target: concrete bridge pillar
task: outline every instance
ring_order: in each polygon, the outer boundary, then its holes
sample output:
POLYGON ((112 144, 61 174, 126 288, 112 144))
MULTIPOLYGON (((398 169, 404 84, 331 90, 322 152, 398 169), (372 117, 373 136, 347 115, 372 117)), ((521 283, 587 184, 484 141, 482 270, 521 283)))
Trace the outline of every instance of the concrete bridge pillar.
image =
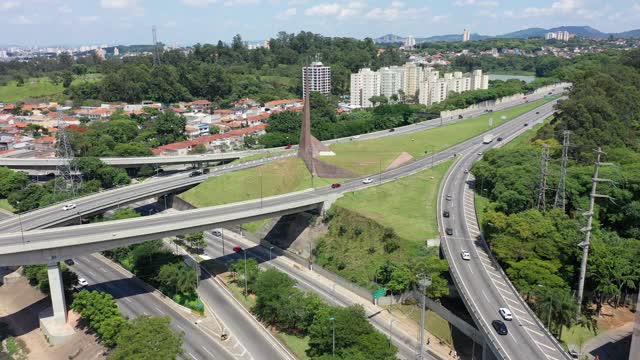
POLYGON ((63 280, 59 262, 48 263, 48 277, 50 289, 50 294, 52 303, 52 307, 44 310, 39 314, 39 319, 40 327, 49 342, 54 345, 63 343, 71 337, 74 333, 74 328, 67 323, 67 313, 63 280))
POLYGON ((58 324, 65 324, 67 320, 67 315, 65 297, 64 288, 60 266, 61 265, 57 262, 48 265, 48 276, 53 313, 53 321, 58 324))

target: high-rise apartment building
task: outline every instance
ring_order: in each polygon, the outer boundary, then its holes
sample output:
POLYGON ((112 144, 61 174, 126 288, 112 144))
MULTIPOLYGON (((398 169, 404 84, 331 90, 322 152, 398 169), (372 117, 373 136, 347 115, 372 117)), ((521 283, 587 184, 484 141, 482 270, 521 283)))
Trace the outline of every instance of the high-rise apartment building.
POLYGON ((309 66, 302 68, 302 75, 303 97, 307 96, 306 91, 307 87, 311 92, 316 91, 326 95, 331 94, 331 69, 329 66, 325 66, 319 61, 315 61, 309 66))
POLYGON ((423 79, 423 71, 422 67, 414 63, 406 63, 403 67, 404 72, 403 89, 405 96, 415 96, 417 90, 419 85, 423 79))
POLYGON ((545 39, 548 40, 555 39, 561 41, 568 41, 574 35, 566 31, 559 31, 555 32, 550 32, 545 34, 545 39))
POLYGON ((416 41, 414 37, 412 36, 408 36, 404 41, 404 48, 407 49, 412 49, 415 47, 416 43, 416 41))
POLYGON ((380 77, 379 73, 368 68, 363 68, 357 73, 351 74, 351 87, 350 91, 351 101, 351 105, 355 107, 370 107, 373 105, 369 99, 374 96, 380 96, 380 77))
POLYGON ((463 42, 471 41, 470 40, 470 34, 468 30, 466 29, 464 29, 463 34, 463 42))
POLYGON ((383 95, 389 98, 394 94, 398 93, 400 88, 404 89, 406 96, 416 96, 419 103, 429 106, 445 100, 450 92, 460 93, 473 90, 488 89, 489 81, 488 75, 483 74, 482 69, 475 70, 470 74, 463 74, 462 72, 446 73, 440 79, 439 72, 429 67, 423 68, 412 63, 408 63, 401 67, 397 66, 382 68, 376 72, 368 68, 361 69, 358 73, 351 74, 351 105, 355 107, 369 107, 373 105, 369 100, 372 96, 383 95))
POLYGON ((393 95, 397 95, 399 92, 399 90, 403 90, 404 78, 404 71, 402 67, 396 66, 389 67, 384 67, 379 70, 380 84, 380 95, 383 95, 389 98, 393 95))

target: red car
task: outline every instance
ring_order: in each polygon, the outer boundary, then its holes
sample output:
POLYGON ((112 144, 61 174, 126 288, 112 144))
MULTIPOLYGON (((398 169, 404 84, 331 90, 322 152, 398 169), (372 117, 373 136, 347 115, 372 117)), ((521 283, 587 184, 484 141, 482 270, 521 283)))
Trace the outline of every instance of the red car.
POLYGON ((284 147, 286 148, 284 149, 292 149, 292 145, 288 145, 284 147))
POLYGON ((239 246, 234 246, 233 249, 234 252, 238 253, 243 251, 243 249, 239 246))
POLYGON ((331 186, 331 188, 335 189, 340 187, 342 185, 339 183, 333 183, 331 186))

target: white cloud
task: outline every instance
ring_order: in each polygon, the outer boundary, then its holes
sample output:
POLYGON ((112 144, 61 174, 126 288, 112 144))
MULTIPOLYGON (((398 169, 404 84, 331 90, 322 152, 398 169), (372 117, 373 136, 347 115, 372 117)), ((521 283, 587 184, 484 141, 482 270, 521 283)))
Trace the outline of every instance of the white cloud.
POLYGON ((476 2, 476 0, 456 0, 454 3, 454 5, 459 6, 474 5, 476 2))
POLYGON ((582 0, 560 0, 555 2, 554 2, 548 7, 528 7, 519 12, 510 11, 506 11, 503 13, 505 17, 514 18, 520 18, 537 17, 561 14, 565 15, 572 14, 576 14, 583 17, 588 18, 595 12, 584 8, 584 4, 582 0))
POLYGON ((636 3, 635 2, 632 8, 632 12, 633 11, 637 13, 640 13, 640 2, 636 3))
POLYGON ((499 6, 499 2, 497 1, 488 0, 486 1, 482 1, 478 2, 478 6, 483 7, 495 7, 499 6))
POLYGON ((428 13, 429 9, 425 7, 423 8, 401 8, 405 5, 400 6, 396 6, 392 3, 390 8, 374 8, 369 11, 365 14, 365 18, 373 20, 382 21, 395 21, 399 19, 408 20, 413 20, 419 18, 423 18, 428 13))
POLYGON ((256 5, 260 3, 260 0, 228 0, 224 2, 224 6, 228 6, 245 5, 256 5))
POLYGON ((177 26, 177 22, 173 20, 169 20, 171 21, 166 22, 163 26, 167 28, 173 28, 177 26))
POLYGON ((310 0, 292 0, 288 1, 288 6, 294 6, 305 5, 310 2, 308 1, 310 0))
POLYGON ((127 9, 135 7, 137 7, 136 0, 101 0, 100 3, 101 7, 111 9, 127 9))
POLYGON ((392 1, 391 3, 391 7, 396 8, 401 8, 405 6, 405 3, 401 1, 392 1))
POLYGON ((57 9, 59 13, 63 14, 67 14, 72 13, 73 10, 72 9, 68 4, 63 4, 57 9))
POLYGON ((280 20, 284 20, 296 15, 297 13, 297 9, 295 8, 289 8, 287 9, 281 13, 276 15, 275 18, 280 20))
POLYGON ((36 22, 35 18, 22 15, 18 15, 20 16, 13 17, 9 19, 10 24, 21 25, 26 25, 35 24, 36 22))
POLYGON ((82 16, 78 17, 78 21, 85 24, 94 23, 98 21, 99 20, 99 16, 98 16, 92 15, 94 16, 82 16))
POLYGON ((432 17, 431 21, 434 23, 442 23, 447 21, 449 17, 448 15, 436 15, 432 17))
POLYGON ((209 5, 214 4, 218 2, 218 0, 182 0, 182 2, 186 5, 194 7, 205 7, 209 5))
POLYGON ((0 3, 0 10, 8 10, 16 8, 21 4, 17 1, 4 1, 0 3))
POLYGON ((340 19, 343 19, 355 16, 361 14, 362 10, 366 6, 363 2, 359 1, 351 1, 344 3, 328 3, 316 5, 310 8, 305 11, 305 15, 310 16, 334 16, 340 19))

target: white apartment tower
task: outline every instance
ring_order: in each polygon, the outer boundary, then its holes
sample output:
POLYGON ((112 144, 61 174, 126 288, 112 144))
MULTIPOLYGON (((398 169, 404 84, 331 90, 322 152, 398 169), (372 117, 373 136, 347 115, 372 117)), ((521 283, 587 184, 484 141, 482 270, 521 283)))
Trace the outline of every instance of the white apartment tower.
POLYGON ((415 47, 416 43, 416 41, 414 37, 412 36, 408 36, 404 41, 404 48, 407 49, 412 49, 415 47))
POLYGON ((304 67, 303 66, 302 73, 303 98, 307 96, 306 92, 307 86, 311 92, 316 91, 326 95, 331 94, 331 69, 329 66, 325 66, 319 61, 314 61, 310 66, 304 67))
POLYGON ((464 29, 463 34, 463 42, 471 41, 470 40, 470 34, 468 30, 466 29, 464 29))
POLYGON ((370 107, 373 105, 369 100, 371 97, 380 95, 380 77, 378 72, 373 71, 369 68, 363 68, 357 73, 351 74, 351 87, 350 91, 351 101, 351 105, 355 107, 370 107))
POLYGON ((419 85, 422 81, 424 75, 422 67, 419 66, 414 63, 406 63, 403 67, 404 72, 403 89, 405 96, 415 96, 417 90, 419 85))
POLYGON ((404 71, 402 67, 396 66, 392 66, 390 67, 384 67, 379 70, 380 84, 380 95, 383 95, 389 98, 393 95, 397 95, 399 91, 403 89, 404 79, 404 71))

